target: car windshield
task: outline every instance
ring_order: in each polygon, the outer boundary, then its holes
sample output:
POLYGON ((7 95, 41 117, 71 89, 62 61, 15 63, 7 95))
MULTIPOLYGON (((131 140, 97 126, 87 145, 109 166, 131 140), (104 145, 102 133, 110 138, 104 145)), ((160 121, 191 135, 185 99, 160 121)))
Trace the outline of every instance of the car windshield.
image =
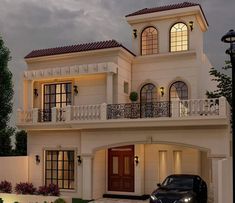
POLYGON ((164 188, 169 189, 193 189, 193 178, 189 177, 170 177, 166 178, 164 182, 163 182, 161 186, 164 188))

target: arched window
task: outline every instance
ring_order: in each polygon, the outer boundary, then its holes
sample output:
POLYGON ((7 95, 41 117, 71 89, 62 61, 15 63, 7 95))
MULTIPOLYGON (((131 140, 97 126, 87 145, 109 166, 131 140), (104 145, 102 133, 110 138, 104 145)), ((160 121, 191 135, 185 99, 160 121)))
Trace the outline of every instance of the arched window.
POLYGON ((156 90, 156 86, 154 84, 150 83, 147 84, 146 84, 141 88, 140 95, 140 102, 143 103, 148 103, 156 101, 156 97, 157 95, 156 90))
POLYGON ((184 82, 180 81, 176 81, 178 82, 174 82, 170 87, 170 98, 171 102, 173 100, 187 100, 188 98, 188 89, 187 85, 184 82))
POLYGON ((173 25, 170 30, 170 52, 183 51, 188 50, 188 28, 186 24, 180 22, 173 25))
POLYGON ((148 83, 149 84, 145 84, 141 89, 140 94, 140 102, 141 108, 140 106, 141 112, 141 117, 144 118, 150 117, 154 117, 154 110, 153 112, 154 106, 154 102, 156 102, 157 98, 156 86, 154 84, 148 83))
POLYGON ((148 27, 144 29, 141 36, 141 54, 143 55, 147 55, 154 54, 158 53, 158 43, 157 39, 158 37, 158 33, 156 29, 157 28, 152 27, 148 27))

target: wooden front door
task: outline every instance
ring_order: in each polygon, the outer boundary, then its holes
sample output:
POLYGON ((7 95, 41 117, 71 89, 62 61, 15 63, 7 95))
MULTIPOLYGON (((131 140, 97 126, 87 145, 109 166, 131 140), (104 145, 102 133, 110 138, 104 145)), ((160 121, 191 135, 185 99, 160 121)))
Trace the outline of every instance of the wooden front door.
POLYGON ((134 145, 129 146, 119 147, 109 149, 108 152, 108 191, 113 191, 134 192, 134 145))

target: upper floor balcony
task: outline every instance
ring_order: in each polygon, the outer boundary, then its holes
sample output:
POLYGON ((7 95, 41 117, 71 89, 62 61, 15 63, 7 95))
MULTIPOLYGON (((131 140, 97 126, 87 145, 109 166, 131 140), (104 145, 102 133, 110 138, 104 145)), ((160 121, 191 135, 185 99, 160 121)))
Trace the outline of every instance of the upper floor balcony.
POLYGON ((71 106, 69 105, 63 108, 54 107, 50 109, 40 109, 36 108, 25 111, 19 109, 18 112, 17 125, 21 127, 32 126, 37 127, 38 129, 46 127, 50 129, 50 126, 55 126, 64 128, 65 126, 69 127, 69 125, 77 125, 83 128, 82 126, 97 123, 109 123, 111 128, 112 127, 111 123, 122 122, 124 126, 129 122, 138 122, 145 121, 147 127, 147 121, 154 122, 156 126, 158 121, 177 121, 196 120, 200 121, 207 120, 211 120, 226 119, 227 123, 229 123, 230 115, 230 110, 229 105, 225 98, 221 97, 222 98, 210 99, 193 99, 189 100, 153 102, 145 103, 135 103, 113 104, 105 104, 107 103, 90 105, 71 106))

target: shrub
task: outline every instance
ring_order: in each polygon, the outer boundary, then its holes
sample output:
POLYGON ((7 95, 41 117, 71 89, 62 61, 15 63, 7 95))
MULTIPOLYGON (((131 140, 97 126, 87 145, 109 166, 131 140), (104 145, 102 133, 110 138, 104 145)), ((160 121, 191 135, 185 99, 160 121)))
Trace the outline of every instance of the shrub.
POLYGON ((7 193, 11 193, 12 191, 12 184, 10 182, 6 181, 1 181, 0 184, 0 192, 7 193))
POLYGON ((130 93, 129 99, 133 102, 137 101, 138 99, 138 93, 134 91, 130 93))
POLYGON ((38 190, 38 194, 47 196, 48 194, 49 196, 49 188, 46 186, 40 186, 38 190))
POLYGON ((36 189, 33 185, 32 183, 18 183, 20 184, 16 184, 15 190, 17 194, 34 194, 36 193, 36 189))
POLYGON ((56 203, 66 203, 66 201, 64 199, 60 198, 57 199, 53 202, 56 203))
POLYGON ((49 186, 40 186, 38 190, 38 194, 48 196, 48 195, 51 196, 59 196, 60 194, 58 186, 54 184, 50 184, 49 186))

